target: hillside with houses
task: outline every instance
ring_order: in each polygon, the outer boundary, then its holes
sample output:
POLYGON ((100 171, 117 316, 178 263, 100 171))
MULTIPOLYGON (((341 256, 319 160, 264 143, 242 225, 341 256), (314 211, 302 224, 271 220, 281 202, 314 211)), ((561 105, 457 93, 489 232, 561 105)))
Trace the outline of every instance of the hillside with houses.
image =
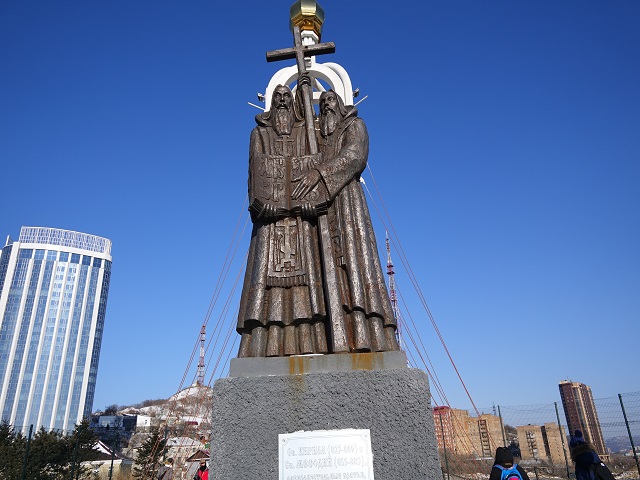
POLYGON ((206 386, 192 385, 165 400, 149 400, 133 406, 108 407, 105 411, 93 413, 91 424, 92 428, 98 435, 103 445, 113 452, 113 456, 123 460, 119 462, 122 478, 126 478, 126 471, 132 468, 139 456, 139 450, 155 431, 159 432, 159 440, 166 445, 164 452, 157 452, 160 458, 173 458, 176 478, 191 478, 201 458, 209 458, 209 435, 211 430, 210 417, 212 394, 212 389, 206 386))

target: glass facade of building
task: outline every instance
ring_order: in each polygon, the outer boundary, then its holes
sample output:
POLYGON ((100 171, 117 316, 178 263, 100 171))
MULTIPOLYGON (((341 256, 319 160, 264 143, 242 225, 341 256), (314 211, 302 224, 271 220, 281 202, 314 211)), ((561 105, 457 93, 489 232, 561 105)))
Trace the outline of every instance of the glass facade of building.
POLYGON ((93 401, 111 271, 111 242, 107 239, 77 232, 41 227, 23 227, 18 242, 8 239, 0 257, 0 420, 14 425, 17 430, 27 431, 30 425, 47 429, 70 430, 91 412, 93 401))

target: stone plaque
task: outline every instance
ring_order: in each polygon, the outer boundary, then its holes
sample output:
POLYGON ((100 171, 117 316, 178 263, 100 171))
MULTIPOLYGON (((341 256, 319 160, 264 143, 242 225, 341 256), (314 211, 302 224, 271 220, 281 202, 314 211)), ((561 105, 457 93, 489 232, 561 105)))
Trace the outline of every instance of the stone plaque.
POLYGON ((300 431, 295 433, 279 435, 279 480, 374 480, 370 433, 370 429, 343 429, 337 430, 300 431))

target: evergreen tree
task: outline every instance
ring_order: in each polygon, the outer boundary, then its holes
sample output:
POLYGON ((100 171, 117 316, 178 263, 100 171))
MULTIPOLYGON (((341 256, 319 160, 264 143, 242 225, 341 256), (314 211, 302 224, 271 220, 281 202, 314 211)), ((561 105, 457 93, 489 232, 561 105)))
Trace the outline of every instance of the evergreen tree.
POLYGON ((5 422, 0 425, 0 480, 8 480, 21 478, 22 467, 26 446, 26 440, 21 432, 16 432, 12 426, 5 422))
MULTIPOLYGON (((92 460, 96 458, 98 453, 94 448, 96 441, 95 435, 86 421, 75 427, 73 434, 65 435, 57 431, 47 431, 42 427, 32 438, 26 462, 26 478, 30 480, 69 480, 73 471, 73 480, 83 480, 91 478, 90 469, 82 466, 81 462, 92 460)), ((22 474, 26 451, 27 440, 21 432, 16 432, 13 427, 3 422, 0 426, 0 480, 15 480, 23 478, 22 474)))
POLYGON ((94 460, 98 457, 98 451, 94 448, 98 439, 95 433, 90 427, 88 421, 84 421, 76 426, 72 434, 66 438, 69 452, 71 453, 70 458, 70 469, 73 473, 73 479, 77 480, 82 478, 86 478, 90 468, 81 465, 82 462, 94 460))
MULTIPOLYGON (((73 480, 87 479, 91 478, 89 468, 81 466, 81 462, 92 460, 97 457, 97 452, 94 448, 96 438, 86 421, 75 427, 74 431, 69 435, 64 435, 58 431, 48 431, 42 428, 33 436, 26 464, 26 478, 30 480, 69 480, 73 472, 73 480)), ((22 478, 22 463, 25 449, 22 447, 22 453, 19 457, 20 465, 17 476, 7 476, 7 479, 17 479, 22 478)), ((5 431, 0 428, 0 436, 5 431)), ((21 437, 23 444, 25 437, 21 437)), ((1 453, 0 458, 5 458, 1 453)))
POLYGON ((26 478, 33 480, 56 480, 64 478, 64 476, 70 463, 70 454, 68 444, 61 432, 57 431, 47 431, 42 427, 33 437, 31 444, 27 461, 26 478))
POLYGON ((138 449, 133 469, 133 476, 136 478, 153 478, 158 467, 160 461, 165 452, 166 441, 160 431, 160 427, 155 427, 149 436, 138 449))

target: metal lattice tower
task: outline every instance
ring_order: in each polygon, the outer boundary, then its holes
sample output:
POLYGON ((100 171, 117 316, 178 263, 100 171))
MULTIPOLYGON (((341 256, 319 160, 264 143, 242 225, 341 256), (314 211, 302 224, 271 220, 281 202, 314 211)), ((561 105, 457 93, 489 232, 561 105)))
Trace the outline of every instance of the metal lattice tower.
POLYGON ((386 232, 387 267, 387 273, 389 276, 389 293, 393 314, 397 323, 397 327, 396 334, 399 345, 401 346, 401 323, 402 325, 400 314, 397 297, 394 266, 391 257, 390 244, 388 232, 386 232))
POLYGON ((200 334, 200 354, 197 372, 197 377, 196 384, 200 386, 204 385, 205 369, 205 359, 204 361, 205 353, 206 327, 204 324, 203 324, 200 334))

